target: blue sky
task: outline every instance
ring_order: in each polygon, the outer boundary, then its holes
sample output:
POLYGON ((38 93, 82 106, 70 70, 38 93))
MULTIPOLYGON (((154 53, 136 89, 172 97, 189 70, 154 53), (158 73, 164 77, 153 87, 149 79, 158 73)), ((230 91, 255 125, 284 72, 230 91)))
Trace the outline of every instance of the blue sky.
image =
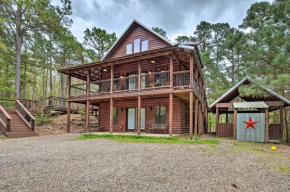
MULTIPOLYGON (((246 12, 250 5, 258 1, 256 0, 71 0, 73 14, 71 17, 74 22, 71 28, 72 33, 76 36, 79 41, 83 42, 83 33, 86 28, 98 27, 106 30, 109 32, 116 32, 118 38, 134 18, 138 20, 149 27, 161 27, 166 31, 169 38, 173 42, 178 35, 192 35, 197 25, 202 21, 206 21, 211 23, 228 22, 231 26, 236 27, 241 24, 243 19, 246 15, 246 12)), ((60 0, 52 0, 53 5, 54 4, 60 5, 60 0)), ((271 2, 274 0, 268 0, 271 2)))

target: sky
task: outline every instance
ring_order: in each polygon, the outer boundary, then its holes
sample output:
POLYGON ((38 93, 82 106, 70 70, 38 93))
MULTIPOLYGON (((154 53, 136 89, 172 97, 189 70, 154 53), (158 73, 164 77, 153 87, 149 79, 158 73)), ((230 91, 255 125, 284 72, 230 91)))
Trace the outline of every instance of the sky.
MULTIPOLYGON (((178 35, 192 35, 197 25, 202 21, 206 21, 210 23, 218 23, 225 22, 229 23, 232 27, 236 27, 242 23, 247 11, 253 3, 260 1, 261 0, 71 0, 73 13, 71 17, 74 22, 70 29, 80 42, 83 42, 83 38, 85 29, 95 27, 103 29, 111 33, 115 32, 118 38, 122 34, 134 18, 149 27, 162 27, 167 33, 168 38, 173 42, 178 35)), ((60 5, 60 0, 52 0, 52 3, 56 5, 60 5)), ((267 0, 271 2, 274 0, 267 0)))

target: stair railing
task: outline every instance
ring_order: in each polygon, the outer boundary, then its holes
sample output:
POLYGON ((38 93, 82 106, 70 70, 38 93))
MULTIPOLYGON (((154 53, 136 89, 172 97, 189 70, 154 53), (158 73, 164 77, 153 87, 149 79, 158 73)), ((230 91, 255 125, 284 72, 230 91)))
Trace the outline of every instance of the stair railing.
POLYGON ((34 131, 35 123, 35 118, 23 105, 19 100, 15 100, 15 111, 20 117, 27 125, 32 131, 34 131))
POLYGON ((0 104, 0 131, 2 127, 3 127, 2 131, 4 135, 6 135, 6 131, 10 131, 10 123, 12 118, 10 116, 2 106, 0 104))

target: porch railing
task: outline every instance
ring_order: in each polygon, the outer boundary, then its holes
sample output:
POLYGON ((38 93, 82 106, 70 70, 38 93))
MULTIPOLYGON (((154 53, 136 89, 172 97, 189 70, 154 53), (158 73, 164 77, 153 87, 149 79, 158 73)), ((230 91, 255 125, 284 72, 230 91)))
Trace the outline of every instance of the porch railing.
POLYGON ((35 119, 34 117, 22 104, 19 100, 15 100, 15 111, 20 117, 27 125, 33 132, 34 130, 35 123, 35 119))
POLYGON ((91 93, 109 93, 111 88, 111 80, 104 80, 100 81, 96 81, 90 82, 90 87, 91 93))
POLYGON ((118 78, 113 80, 113 91, 118 91, 133 90, 137 90, 138 88, 138 75, 132 75, 134 76, 126 77, 118 78))
POLYGON ((79 84, 71 85, 71 90, 70 95, 72 96, 85 95, 86 93, 86 83, 83 83, 79 84))
POLYGON ((12 118, 10 116, 0 104, 0 129, 4 135, 6 135, 6 131, 10 131, 10 123, 12 118))
POLYGON ((146 74, 141 75, 141 89, 153 88, 158 87, 168 87, 170 84, 170 75, 169 71, 165 71, 163 72, 158 72, 146 74))
POLYGON ((179 71, 177 72, 173 72, 173 86, 189 86, 190 84, 190 72, 188 71, 179 71))

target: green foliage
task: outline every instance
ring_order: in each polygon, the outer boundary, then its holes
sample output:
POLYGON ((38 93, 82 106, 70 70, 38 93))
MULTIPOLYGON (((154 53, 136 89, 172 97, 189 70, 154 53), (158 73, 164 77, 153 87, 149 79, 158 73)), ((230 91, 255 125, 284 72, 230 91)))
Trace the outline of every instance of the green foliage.
POLYGON ((166 35, 167 35, 166 31, 164 29, 157 27, 152 27, 153 32, 154 31, 163 37, 167 38, 168 39, 166 35))
POLYGON ((130 135, 120 135, 102 134, 83 134, 82 136, 76 139, 77 140, 99 139, 101 138, 120 142, 133 143, 150 143, 169 144, 206 144, 214 146, 218 144, 220 143, 216 140, 198 140, 198 137, 193 140, 186 139, 182 139, 177 137, 158 137, 150 136, 130 135))
POLYGON ((35 121, 37 126, 43 125, 43 124, 52 122, 53 121, 53 117, 52 119, 49 115, 45 114, 41 115, 42 114, 38 114, 36 115, 36 119, 35 121))
POLYGON ((290 174, 290 167, 288 166, 279 166, 280 171, 287 174, 290 174))
POLYGON ((77 113, 80 114, 85 115, 85 111, 83 110, 78 110, 77 113))

